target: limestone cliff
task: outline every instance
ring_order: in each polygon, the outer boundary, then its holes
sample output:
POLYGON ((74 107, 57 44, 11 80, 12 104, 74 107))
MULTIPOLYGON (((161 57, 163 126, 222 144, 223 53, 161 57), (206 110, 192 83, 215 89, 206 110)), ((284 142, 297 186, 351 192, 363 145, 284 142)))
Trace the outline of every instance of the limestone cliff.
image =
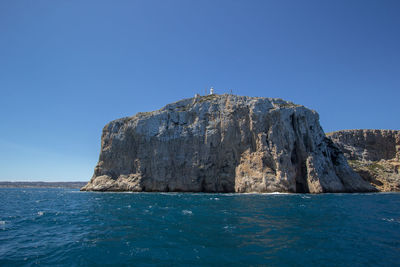
POLYGON ((324 133, 319 123, 319 117, 316 112, 299 105, 279 99, 225 95, 211 95, 187 99, 168 105, 157 111, 142 113, 110 122, 103 129, 100 158, 91 181, 81 190, 108 191, 178 191, 201 192, 308 192, 314 193, 331 192, 357 192, 374 191, 375 189, 350 168, 343 154, 324 133))
POLYGON ((366 180, 370 182, 374 186, 381 191, 400 191, 400 131, 394 130, 344 130, 327 134, 330 139, 339 147, 349 161, 350 166, 366 180))

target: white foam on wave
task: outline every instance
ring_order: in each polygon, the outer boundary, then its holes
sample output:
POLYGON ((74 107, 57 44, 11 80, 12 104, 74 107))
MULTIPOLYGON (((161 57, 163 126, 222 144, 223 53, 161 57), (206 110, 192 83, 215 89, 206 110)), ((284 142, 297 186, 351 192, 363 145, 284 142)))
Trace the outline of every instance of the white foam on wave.
POLYGON ((7 223, 4 221, 0 221, 0 225, 5 225, 7 223))
POLYGON ((393 219, 395 218, 382 218, 383 221, 391 222, 400 223, 400 219, 398 220, 393 219))
POLYGON ((239 195, 237 196, 244 195, 293 195, 293 193, 279 192, 261 192, 263 193, 257 192, 251 192, 247 193, 233 193, 233 195, 239 195))
POLYGON ((182 210, 182 214, 187 215, 191 215, 194 213, 192 211, 188 210, 182 210))
POLYGON ((224 230, 223 231, 227 232, 231 232, 237 227, 233 226, 227 225, 223 227, 224 230))
POLYGON ((36 213, 40 216, 43 216, 44 214, 44 212, 42 211, 40 211, 36 213))
POLYGON ((145 248, 136 247, 135 249, 134 247, 131 251, 131 255, 137 254, 141 254, 146 252, 150 250, 149 248, 145 248))
POLYGON ((70 190, 72 191, 67 191, 67 193, 88 193, 83 191, 77 190, 70 190))
POLYGON ((271 192, 269 193, 262 193, 260 194, 271 195, 289 195, 294 193, 280 192, 271 192))
POLYGON ((171 196, 181 194, 183 193, 175 192, 161 192, 158 194, 163 195, 167 195, 171 196))

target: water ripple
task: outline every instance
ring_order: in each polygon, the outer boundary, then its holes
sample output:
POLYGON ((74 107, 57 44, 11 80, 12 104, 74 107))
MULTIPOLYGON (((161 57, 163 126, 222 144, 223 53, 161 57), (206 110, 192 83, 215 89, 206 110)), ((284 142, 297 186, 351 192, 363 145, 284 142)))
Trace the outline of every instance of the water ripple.
POLYGON ((284 265, 311 266, 320 265, 329 266, 352 265, 398 265, 398 254, 400 250, 400 194, 332 194, 312 195, 290 194, 195 194, 161 193, 94 193, 60 189, 0 189, 0 266, 30 265, 171 265, 196 265, 200 266, 217 265, 284 265))

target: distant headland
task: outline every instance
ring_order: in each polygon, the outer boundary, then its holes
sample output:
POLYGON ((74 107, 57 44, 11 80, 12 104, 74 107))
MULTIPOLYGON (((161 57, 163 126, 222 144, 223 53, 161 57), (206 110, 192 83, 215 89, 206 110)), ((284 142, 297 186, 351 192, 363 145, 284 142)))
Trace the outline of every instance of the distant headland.
POLYGON ((7 181, 1 182, 0 180, 0 188, 70 188, 75 189, 83 187, 86 183, 87 182, 43 182, 39 181, 29 182, 13 182, 7 181))

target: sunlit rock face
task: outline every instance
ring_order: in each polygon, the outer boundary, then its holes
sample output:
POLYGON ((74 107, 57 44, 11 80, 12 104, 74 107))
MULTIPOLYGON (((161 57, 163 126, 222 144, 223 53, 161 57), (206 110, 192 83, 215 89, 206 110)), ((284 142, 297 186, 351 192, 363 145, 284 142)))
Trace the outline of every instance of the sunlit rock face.
POLYGON ((343 130, 328 134, 328 136, 339 148, 344 154, 352 168, 365 180, 369 182, 380 191, 400 191, 400 131, 396 130, 343 130))
POLYGON ((210 95, 183 100, 170 104, 159 110, 116 120, 106 125, 103 130, 100 158, 91 181, 81 190, 106 191, 152 191, 203 192, 306 192, 312 193, 335 192, 357 192, 374 191, 375 189, 350 168, 343 154, 331 140, 326 137, 319 123, 319 116, 315 111, 280 99, 226 95, 210 95))

